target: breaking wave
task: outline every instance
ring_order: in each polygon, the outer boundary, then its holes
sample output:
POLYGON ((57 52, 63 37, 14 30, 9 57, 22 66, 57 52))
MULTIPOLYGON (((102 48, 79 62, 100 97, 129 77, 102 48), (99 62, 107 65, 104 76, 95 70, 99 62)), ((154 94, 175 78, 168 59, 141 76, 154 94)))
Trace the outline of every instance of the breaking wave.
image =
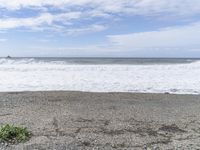
POLYGON ((104 92, 144 92, 163 93, 167 92, 171 93, 194 94, 200 94, 200 61, 188 61, 188 63, 166 64, 151 64, 147 65, 141 64, 142 65, 130 64, 114 64, 105 64, 101 65, 97 64, 93 65, 94 64, 79 64, 63 60, 56 59, 54 60, 28 58, 20 59, 8 59, 0 58, 0 91, 31 91, 60 90, 81 91, 104 92))

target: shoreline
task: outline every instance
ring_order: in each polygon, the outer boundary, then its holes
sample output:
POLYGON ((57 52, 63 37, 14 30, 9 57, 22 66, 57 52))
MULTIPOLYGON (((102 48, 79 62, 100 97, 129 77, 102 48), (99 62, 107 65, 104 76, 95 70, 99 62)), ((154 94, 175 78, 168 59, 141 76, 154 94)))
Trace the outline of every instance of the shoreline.
POLYGON ((79 93, 96 94, 143 94, 141 95, 145 94, 150 95, 148 94, 153 95, 151 94, 158 95, 173 95, 186 96, 190 95, 191 96, 200 96, 200 93, 181 93, 165 92, 161 93, 153 92, 118 92, 120 91, 112 92, 113 91, 109 92, 103 92, 99 91, 101 92, 95 91, 83 91, 67 90, 42 90, 28 91, 24 90, 26 91, 0 91, 0 94, 14 94, 31 93, 46 93, 55 92, 72 93, 79 93))
POLYGON ((105 93, 66 91, 39 91, 31 92, 29 91, 25 92, 0 92, 0 126, 7 123, 27 127, 33 133, 33 137, 27 143, 16 145, 12 145, 2 148, 6 150, 23 149, 54 149, 58 150, 63 149, 85 149, 89 150, 96 149, 131 149, 138 150, 147 148, 154 149, 178 149, 199 148, 200 134, 199 123, 200 125, 200 95, 176 94, 135 93, 113 92, 105 93))

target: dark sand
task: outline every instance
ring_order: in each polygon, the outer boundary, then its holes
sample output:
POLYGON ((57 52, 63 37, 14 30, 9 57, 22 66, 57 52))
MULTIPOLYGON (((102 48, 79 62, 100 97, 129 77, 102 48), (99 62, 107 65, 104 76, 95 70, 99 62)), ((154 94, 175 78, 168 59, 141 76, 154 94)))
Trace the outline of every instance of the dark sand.
POLYGON ((0 145, 0 149, 29 150, 95 150, 99 149, 102 150, 121 149, 128 150, 147 149, 151 150, 156 149, 187 149, 196 149, 200 148, 200 96, 196 95, 181 95, 159 94, 142 94, 120 93, 97 93, 75 92, 23 92, 19 93, 0 93, 0 125, 8 123, 27 127, 33 133, 33 137, 27 142, 23 144, 7 146, 0 145))

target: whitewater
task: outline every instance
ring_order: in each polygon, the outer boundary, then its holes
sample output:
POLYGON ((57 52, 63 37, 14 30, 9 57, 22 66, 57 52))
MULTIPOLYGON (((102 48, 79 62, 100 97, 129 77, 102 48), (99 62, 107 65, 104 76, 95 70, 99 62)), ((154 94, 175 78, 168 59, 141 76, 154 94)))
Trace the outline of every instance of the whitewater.
POLYGON ((168 93, 187 94, 200 94, 200 61, 196 61, 189 63, 165 64, 78 64, 68 63, 64 61, 45 61, 27 58, 25 59, 8 59, 0 58, 0 92, 21 91, 42 91, 57 90, 78 91, 101 92, 120 92, 159 93, 163 93, 170 92, 168 93))

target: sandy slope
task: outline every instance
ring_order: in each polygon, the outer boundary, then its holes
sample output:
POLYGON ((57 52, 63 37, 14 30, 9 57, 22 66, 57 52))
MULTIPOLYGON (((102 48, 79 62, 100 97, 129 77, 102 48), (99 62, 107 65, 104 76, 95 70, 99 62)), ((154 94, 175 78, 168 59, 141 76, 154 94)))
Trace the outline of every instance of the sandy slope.
POLYGON ((196 95, 180 95, 158 94, 142 94, 120 93, 97 93, 75 92, 23 92, 19 93, 0 93, 0 124, 10 123, 27 127, 34 135, 28 143, 5 147, 0 145, 0 149, 20 149, 28 150, 35 149, 44 150, 48 149, 63 150, 67 149, 71 150, 92 149, 132 149, 175 149, 190 149, 200 148, 200 96, 196 95))

